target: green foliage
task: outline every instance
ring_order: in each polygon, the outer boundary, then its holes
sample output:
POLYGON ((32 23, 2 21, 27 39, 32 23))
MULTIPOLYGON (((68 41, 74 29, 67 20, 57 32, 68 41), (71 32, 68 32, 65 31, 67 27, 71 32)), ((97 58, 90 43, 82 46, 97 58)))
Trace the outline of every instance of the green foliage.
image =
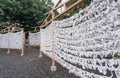
POLYGON ((25 31, 29 31, 31 28, 31 27, 40 25, 42 21, 43 21, 45 17, 44 18, 44 13, 48 12, 51 8, 52 4, 51 2, 47 3, 46 4, 46 0, 0 0, 0 23, 2 23, 6 22, 8 26, 9 25, 13 23, 20 23, 17 25, 21 25, 20 26, 25 28, 25 31))

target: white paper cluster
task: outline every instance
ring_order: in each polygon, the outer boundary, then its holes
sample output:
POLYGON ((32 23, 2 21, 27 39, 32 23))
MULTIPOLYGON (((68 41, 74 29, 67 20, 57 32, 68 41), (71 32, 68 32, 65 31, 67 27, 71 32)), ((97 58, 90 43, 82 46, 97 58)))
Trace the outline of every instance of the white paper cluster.
MULTIPOLYGON (((68 69, 71 73, 75 73, 77 76, 81 76, 82 78, 86 77, 91 78, 120 78, 120 58, 114 58, 114 54, 120 54, 120 33, 119 35, 120 29, 120 13, 118 9, 120 8, 120 5, 119 0, 117 0, 117 2, 113 0, 93 0, 91 4, 86 8, 78 13, 69 18, 65 19, 64 20, 55 22, 55 47, 55 53, 56 59, 58 59, 61 64, 68 69)), ((47 50, 51 52, 52 46, 50 45, 52 41, 51 35, 52 35, 51 25, 41 31, 44 33, 41 37, 43 39, 42 42, 42 50, 46 52, 47 50)))
POLYGON ((41 51, 46 52, 52 52, 52 24, 45 29, 41 29, 41 45, 40 43, 41 47, 41 51))
POLYGON ((35 33, 29 32, 29 45, 35 46, 39 46, 40 42, 40 32, 35 33))
POLYGON ((24 40, 23 35, 23 31, 19 31, 21 32, 17 32, 15 33, 11 32, 6 34, 0 34, 0 48, 4 48, 17 49, 22 49, 23 45, 24 47, 23 42, 23 38, 24 40))
POLYGON ((23 33, 24 35, 23 31, 19 31, 21 32, 12 33, 11 31, 10 36, 10 48, 13 49, 22 49, 24 45, 23 44, 24 37, 23 39, 24 36, 23 33))
POLYGON ((0 34, 0 48, 8 48, 8 36, 9 38, 8 33, 4 34, 0 34))

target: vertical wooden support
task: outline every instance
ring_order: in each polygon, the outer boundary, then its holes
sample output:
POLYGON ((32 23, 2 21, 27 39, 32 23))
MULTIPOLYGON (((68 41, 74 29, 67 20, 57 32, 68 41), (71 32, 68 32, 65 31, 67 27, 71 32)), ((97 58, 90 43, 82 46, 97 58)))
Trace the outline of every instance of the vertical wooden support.
POLYGON ((39 41, 40 45, 38 46, 40 46, 39 50, 40 48, 39 57, 40 58, 42 58, 41 46, 41 26, 40 28, 40 33, 39 31, 40 41, 39 39, 40 43, 39 41))
POLYGON ((28 48, 30 49, 31 48, 30 45, 30 31, 27 33, 29 34, 28 39, 28 48))
POLYGON ((66 4, 65 3, 64 6, 64 12, 67 8, 66 4))
POLYGON ((36 32, 36 28, 35 26, 35 30, 36 32))
POLYGON ((56 71, 55 60, 55 53, 54 49, 55 45, 54 44, 54 35, 55 31, 54 26, 54 18, 55 14, 53 10, 52 13, 52 62, 51 71, 56 71))
POLYGON ((8 50, 7 54, 10 54, 10 28, 8 28, 8 50))
MULTIPOLYGON (((60 8, 60 13, 62 13, 63 9, 63 7, 60 8)), ((62 1, 60 2, 61 4, 62 6, 62 1)))
POLYGON ((22 37, 22 50, 21 48, 22 52, 21 50, 21 56, 25 55, 24 54, 24 48, 25 36, 24 30, 22 28, 22 34, 23 32, 22 37))

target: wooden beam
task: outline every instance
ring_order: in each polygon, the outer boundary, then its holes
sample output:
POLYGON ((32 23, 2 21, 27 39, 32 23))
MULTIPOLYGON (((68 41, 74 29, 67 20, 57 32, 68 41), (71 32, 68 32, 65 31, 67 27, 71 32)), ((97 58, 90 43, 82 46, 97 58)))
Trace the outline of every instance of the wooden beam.
POLYGON ((66 4, 70 2, 72 0, 67 0, 66 2, 52 9, 54 11, 60 8, 61 7, 65 5, 63 4, 66 4))
MULTIPOLYGON (((15 23, 9 26, 4 29, 3 30, 8 30, 13 27, 15 27, 17 23, 15 23)), ((1 31, 2 31, 2 30, 1 30, 1 31)))
POLYGON ((63 12, 55 17, 54 20, 58 18, 62 15, 69 11, 79 4, 85 0, 78 0, 78 1, 68 8, 63 12))
POLYGON ((55 32, 53 31, 55 31, 54 26, 55 28, 54 23, 54 18, 55 14, 53 10, 52 15, 52 66, 55 66, 55 55, 54 46, 55 48, 54 41, 54 36, 55 32))
POLYGON ((43 28, 52 22, 52 20, 51 20, 46 24, 42 25, 41 28, 43 28))
MULTIPOLYGON (((80 4, 80 3, 84 1, 85 0, 78 0, 78 1, 74 3, 74 4, 67 8, 66 9, 66 10, 54 17, 53 20, 55 20, 67 12, 74 8, 76 8, 74 7, 80 4)), ((65 5, 71 1, 72 0, 69 0, 63 4, 60 5, 54 8, 50 11, 49 12, 50 16, 51 15, 51 11, 52 12, 63 6, 67 6, 65 5)), ((42 24, 41 27, 42 28, 46 26, 53 21, 51 20, 46 24, 42 24)), ((49 18, 49 16, 46 17, 49 18)))
POLYGON ((54 6, 56 7, 60 4, 62 0, 59 0, 57 4, 54 6))
MULTIPOLYGON (((61 2, 63 0, 59 0, 55 6, 54 7, 54 8, 58 6, 61 2)), ((44 14, 45 15, 46 15, 50 13, 50 11, 44 14)))
POLYGON ((58 6, 53 8, 53 9, 46 13, 44 14, 46 15, 51 13, 51 11, 54 11, 58 9, 63 6, 65 5, 63 4, 66 4, 70 2, 72 0, 67 0, 65 3, 61 4, 58 6))

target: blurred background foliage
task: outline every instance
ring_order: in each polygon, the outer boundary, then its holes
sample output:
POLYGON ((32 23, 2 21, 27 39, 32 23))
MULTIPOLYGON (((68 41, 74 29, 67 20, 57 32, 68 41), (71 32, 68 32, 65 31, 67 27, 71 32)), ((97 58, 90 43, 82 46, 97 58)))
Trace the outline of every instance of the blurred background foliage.
POLYGON ((1 29, 6 25, 10 25, 14 23, 18 23, 18 26, 25 28, 25 31, 30 31, 31 29, 31 27, 38 26, 40 25, 45 17, 44 18, 44 13, 48 12, 51 8, 52 6, 53 8, 53 3, 49 0, 0 0, 0 29, 1 29))
MULTIPOLYGON (((33 27, 38 26, 42 23, 45 18, 44 14, 50 10, 51 10, 54 5, 53 6, 52 0, 0 0, 0 30, 4 28, 6 26, 8 26, 14 23, 18 23, 17 25, 24 28, 26 32, 29 31, 33 30, 33 27)), ((76 8, 68 12, 59 18, 61 20, 69 17, 79 12, 79 10, 84 8, 90 4, 91 0, 84 0, 84 2, 76 7, 76 8)), ((66 6, 69 7, 70 5, 76 1, 77 0, 72 0, 71 3, 70 3, 66 6)), ((58 13, 57 11, 56 13, 58 13)))

